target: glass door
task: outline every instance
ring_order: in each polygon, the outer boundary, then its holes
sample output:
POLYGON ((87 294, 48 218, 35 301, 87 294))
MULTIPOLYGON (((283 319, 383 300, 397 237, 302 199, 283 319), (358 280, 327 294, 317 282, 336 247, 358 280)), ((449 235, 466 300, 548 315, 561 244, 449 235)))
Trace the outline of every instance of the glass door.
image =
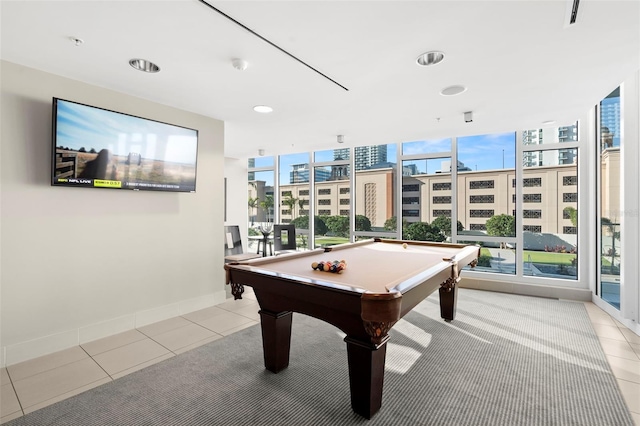
POLYGON ((621 183, 620 152, 622 141, 620 135, 621 112, 620 89, 619 87, 600 102, 598 110, 599 131, 598 136, 600 173, 599 202, 599 240, 600 274, 598 294, 605 301, 620 311, 620 263, 622 248, 622 237, 620 221, 621 210, 620 205, 621 183))

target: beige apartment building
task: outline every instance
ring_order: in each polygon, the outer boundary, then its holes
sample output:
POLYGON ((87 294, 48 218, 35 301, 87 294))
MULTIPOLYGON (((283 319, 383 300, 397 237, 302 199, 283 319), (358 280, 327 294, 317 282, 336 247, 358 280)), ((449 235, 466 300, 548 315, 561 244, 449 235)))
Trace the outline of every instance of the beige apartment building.
MULTIPOLYGON (((577 207, 577 177, 575 164, 525 170, 522 197, 524 230, 536 232, 572 234, 576 232, 564 207, 577 207)), ((459 172, 458 177, 458 219, 466 230, 484 231, 487 220, 493 216, 503 214, 516 215, 516 193, 515 170, 503 170, 459 172)), ((451 173, 406 176, 402 177, 402 217, 409 222, 431 222, 439 216, 451 217, 452 190, 451 173)), ((382 228, 386 220, 395 215, 394 208, 395 169, 391 168, 357 171, 355 179, 355 212, 368 218, 374 228, 382 228)), ((316 182, 316 211, 318 215, 349 215, 351 211, 351 188, 348 180, 316 182)), ((309 183, 280 185, 280 222, 287 223, 297 216, 308 214, 309 183), (306 209, 296 205, 293 210, 283 203, 288 197, 304 200, 306 209)))
POLYGON ((613 223, 620 223, 620 218, 622 214, 620 210, 620 147, 608 147, 603 150, 601 156, 601 216, 608 219, 613 223))
MULTIPOLYGON (((523 207, 522 218, 523 231, 571 235, 577 232, 565 207, 578 208, 577 168, 575 164, 530 167, 524 169, 522 186, 516 185, 515 169, 506 169, 482 171, 459 171, 457 179, 457 220, 461 222, 465 230, 476 231, 486 231, 486 221, 493 216, 502 214, 516 215, 516 202, 519 196, 523 207), (517 194, 517 187, 522 187, 522 194, 517 194)), ((402 218, 409 222, 431 222, 439 216, 452 217, 452 182, 450 173, 430 174, 418 174, 402 177, 402 218)), ((355 213, 369 218, 373 228, 382 228, 386 220, 396 215, 394 209, 394 195, 396 184, 396 172, 394 167, 357 171, 355 178, 355 213)), ((318 215, 349 215, 351 211, 351 189, 348 177, 343 175, 338 179, 315 183, 315 207, 318 215)), ((614 199, 619 192, 619 148, 609 148, 603 153, 601 166, 602 172, 603 201, 602 214, 614 221, 618 213, 619 199, 614 199)), ((308 215, 309 195, 310 187, 308 182, 280 186, 280 222, 287 223, 301 215, 308 215), (284 201, 290 198, 300 200, 291 209, 284 201)), ((249 186, 249 196, 263 199, 264 195, 273 194, 273 188, 260 183, 249 186)), ((264 212, 257 209, 255 221, 264 220, 264 212)))

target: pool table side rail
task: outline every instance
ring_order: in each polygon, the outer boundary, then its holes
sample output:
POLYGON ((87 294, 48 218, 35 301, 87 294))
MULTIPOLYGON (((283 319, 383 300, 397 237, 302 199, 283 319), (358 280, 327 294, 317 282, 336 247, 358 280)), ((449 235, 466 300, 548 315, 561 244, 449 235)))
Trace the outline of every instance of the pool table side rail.
POLYGON ((324 247, 324 251, 327 252, 338 251, 342 249, 346 249, 377 243, 385 243, 397 245, 406 244, 414 246, 433 247, 449 249, 462 249, 470 246, 467 244, 462 244, 438 242, 407 240, 401 240, 378 238, 371 238, 373 239, 362 240, 355 243, 347 243, 339 244, 327 247, 324 247))
MULTIPOLYGON (((406 243, 411 245, 426 246, 461 249, 470 246, 467 244, 463 244, 440 242, 423 241, 409 240, 399 240, 379 238, 374 238, 373 241, 375 242, 379 242, 395 244, 401 244, 406 243)), ((364 240, 367 241, 372 241, 370 240, 364 240)))
MULTIPOLYGON (((242 283, 236 282, 233 277, 233 271, 236 270, 249 272, 258 275, 289 281, 293 284, 298 285, 306 285, 319 287, 330 288, 336 291, 340 291, 352 293, 364 293, 366 290, 362 288, 334 283, 320 279, 273 271, 268 269, 260 268, 260 266, 249 262, 235 263, 225 264, 226 274, 226 283, 231 285, 236 284, 241 284, 253 287, 252 282, 246 282, 242 283)), ((324 254, 324 251, 319 252, 324 254)))
POLYGON ((433 266, 419 274, 392 287, 387 289, 389 292, 398 291, 403 293, 420 284, 444 270, 451 268, 451 277, 455 279, 455 283, 459 282, 459 278, 460 272, 465 266, 470 265, 475 266, 480 251, 478 246, 458 245, 438 245, 442 247, 453 248, 458 248, 461 250, 452 257, 444 257, 442 260, 443 262, 433 266))

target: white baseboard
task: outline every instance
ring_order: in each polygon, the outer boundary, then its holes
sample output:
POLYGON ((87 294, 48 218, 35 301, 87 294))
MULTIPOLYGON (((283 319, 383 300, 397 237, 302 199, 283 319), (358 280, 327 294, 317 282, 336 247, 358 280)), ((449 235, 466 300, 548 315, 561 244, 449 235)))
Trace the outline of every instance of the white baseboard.
POLYGON ((112 319, 102 322, 79 328, 78 339, 78 344, 82 344, 109 336, 127 331, 135 328, 135 320, 136 314, 132 314, 112 319))
POLYGON ((0 366, 5 367, 76 346, 95 340, 107 337, 149 324, 171 318, 216 305, 226 300, 225 290, 203 296, 178 302, 148 310, 138 312, 101 322, 15 344, 2 347, 0 353, 0 366))
POLYGON ((592 292, 588 289, 573 288, 554 286, 548 286, 536 284, 516 283, 505 281, 500 281, 484 280, 465 277, 460 281, 460 287, 473 289, 484 290, 522 295, 580 301, 591 301, 592 292))
POLYGON ((8 346, 2 348, 5 355, 4 364, 1 366, 4 367, 63 350, 78 345, 78 329, 75 329, 38 338, 8 346))

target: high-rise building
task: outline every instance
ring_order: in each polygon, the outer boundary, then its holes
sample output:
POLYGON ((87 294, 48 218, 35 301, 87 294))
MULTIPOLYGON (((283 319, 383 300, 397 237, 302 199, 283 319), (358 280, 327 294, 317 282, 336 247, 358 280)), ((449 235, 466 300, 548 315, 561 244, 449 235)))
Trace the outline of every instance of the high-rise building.
MULTIPOLYGON (((375 164, 385 162, 387 161, 387 145, 375 145, 373 146, 364 146, 355 148, 355 158, 354 162, 356 171, 363 170, 375 164)), ((349 158, 349 148, 343 148, 334 150, 334 160, 341 160, 349 158)))
POLYGON ((342 160, 349 159, 350 149, 348 148, 341 148, 339 149, 335 149, 334 152, 334 161, 337 160, 342 160))
MULTIPOLYGON (((248 161, 248 168, 252 168, 255 167, 255 158, 249 158, 248 161)), ((255 172, 249 172, 248 175, 248 180, 250 181, 254 181, 255 179, 255 172)))
MULTIPOLYGON (((570 126, 565 126, 554 128, 529 130, 523 132, 523 145, 533 145, 554 143, 571 142, 578 140, 577 129, 577 124, 570 126)), ((523 165, 526 167, 552 166, 558 165, 571 164, 575 164, 575 149, 563 150, 541 151, 528 151, 524 153, 523 160, 523 165)))
MULTIPOLYGON (((445 161, 441 161, 441 166, 440 170, 437 170, 436 173, 450 173, 451 171, 451 160, 443 160, 445 161)), ((457 161, 457 171, 471 171, 472 169, 466 166, 463 162, 459 161, 457 161)))
MULTIPOLYGON (((309 166, 308 162, 303 164, 296 164, 291 166, 292 170, 290 172, 290 183, 308 183, 310 175, 309 174, 309 166)), ((326 181, 331 178, 332 172, 324 168, 319 167, 315 169, 315 181, 318 182, 326 181)))
POLYGON ((620 104, 620 89, 619 87, 600 102, 600 113, 601 127, 603 135, 603 140, 606 139, 609 144, 604 148, 611 147, 620 147, 620 119, 621 115, 620 104))

